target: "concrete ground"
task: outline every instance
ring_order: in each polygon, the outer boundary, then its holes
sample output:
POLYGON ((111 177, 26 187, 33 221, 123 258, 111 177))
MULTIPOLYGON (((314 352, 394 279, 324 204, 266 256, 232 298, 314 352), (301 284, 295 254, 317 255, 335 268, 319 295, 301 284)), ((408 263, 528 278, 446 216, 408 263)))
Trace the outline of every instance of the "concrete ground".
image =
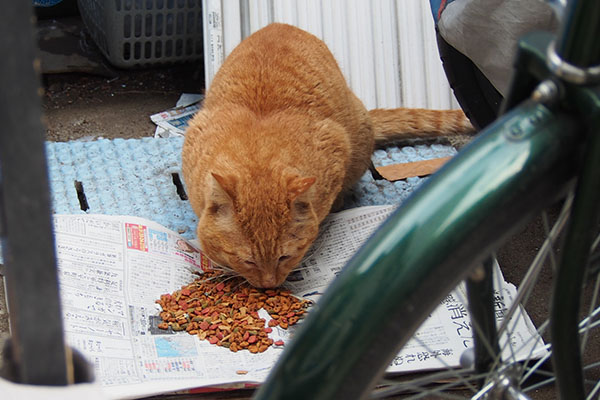
MULTIPOLYGON (((88 47, 81 57, 71 54, 79 63, 70 63, 68 67, 54 56, 45 64, 42 82, 44 88, 43 105, 47 129, 47 141, 66 141, 84 138, 91 139, 100 136, 107 138, 123 137, 130 138, 153 136, 155 127, 148 117, 152 114, 172 107, 182 92, 201 92, 204 88, 202 62, 142 70, 117 70, 106 64, 96 52, 88 47)), ((535 221, 518 234, 499 253, 500 262, 507 280, 518 284, 522 267, 535 249, 539 248, 542 229, 540 221, 535 221)), ((547 311, 550 283, 549 276, 540 288, 529 310, 535 322, 547 311)), ((59 23, 69 32, 63 43, 78 47, 73 42, 81 39, 81 24, 75 18, 56 21, 44 21, 43 25, 59 23)), ((3 290, 0 290, 0 339, 8 336, 8 319, 3 290)), ((205 398, 248 398, 248 392, 211 395, 205 398)), ((469 138, 456 138, 453 143, 458 147, 468 142, 469 138)), ((551 399, 551 395, 542 394, 540 398, 551 399)), ((53 55, 53 49, 46 49, 49 55, 53 55)))

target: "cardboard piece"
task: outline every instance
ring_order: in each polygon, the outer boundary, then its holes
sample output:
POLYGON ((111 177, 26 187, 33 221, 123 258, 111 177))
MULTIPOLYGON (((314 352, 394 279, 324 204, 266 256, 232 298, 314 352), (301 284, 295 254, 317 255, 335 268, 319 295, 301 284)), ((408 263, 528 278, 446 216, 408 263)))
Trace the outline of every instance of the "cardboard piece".
POLYGON ((409 177, 420 177, 432 174, 440 168, 440 167, 452 157, 444 157, 428 160, 389 165, 375 168, 387 181, 395 181, 408 178, 409 177))

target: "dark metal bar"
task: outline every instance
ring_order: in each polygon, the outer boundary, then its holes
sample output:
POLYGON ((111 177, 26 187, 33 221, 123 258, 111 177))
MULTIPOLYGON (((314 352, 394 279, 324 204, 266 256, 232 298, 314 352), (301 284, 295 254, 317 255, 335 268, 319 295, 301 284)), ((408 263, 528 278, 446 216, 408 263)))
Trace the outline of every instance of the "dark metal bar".
POLYGON ((578 326, 582 287, 590 254, 590 249, 600 217, 600 144, 600 135, 597 128, 600 123, 600 114, 588 122, 591 127, 581 174, 578 180, 571 216, 571 220, 563 246, 562 256, 554 287, 554 295, 552 300, 551 333, 553 348, 553 362, 556 369, 569 372, 556 375, 561 397, 565 399, 584 399, 583 377, 578 326))
POLYGON ((567 4, 560 28, 557 36, 556 51, 559 56, 565 61, 576 66, 583 68, 593 66, 600 65, 600 25, 600 1, 596 0, 572 0, 567 4))
POLYGON ((39 78, 35 66, 39 62, 35 57, 31 3, 26 1, 15 1, 3 8, 0 18, 0 53, 2 57, 0 64, 0 119, 2 126, 0 141, 1 203, 4 209, 3 255, 6 268, 7 298, 10 310, 11 342, 12 368, 16 373, 16 381, 29 384, 62 385, 68 384, 67 360, 64 342, 50 209, 49 185, 45 160, 44 131, 42 120, 39 78))
POLYGON ((554 35, 546 32, 533 32, 522 37, 517 43, 516 56, 510 88, 506 97, 501 106, 500 115, 505 113, 530 97, 535 88, 541 81, 546 79, 551 76, 546 61, 546 50, 554 38, 554 35))
MULTIPOLYGON (((500 352, 494 308, 494 298, 493 277, 494 259, 490 257, 484 261, 479 270, 482 272, 482 276, 472 276, 467 279, 466 283, 470 314, 472 323, 477 324, 474 335, 475 371, 482 374, 489 371, 490 368, 500 352)), ((483 384, 483 379, 478 383, 483 384)))

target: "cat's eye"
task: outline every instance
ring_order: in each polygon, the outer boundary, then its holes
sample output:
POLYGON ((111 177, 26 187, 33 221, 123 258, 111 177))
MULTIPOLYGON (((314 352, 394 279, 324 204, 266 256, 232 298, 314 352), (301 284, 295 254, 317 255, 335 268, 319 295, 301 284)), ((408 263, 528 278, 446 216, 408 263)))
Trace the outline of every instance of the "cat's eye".
POLYGON ((290 256, 289 255, 285 255, 280 257, 279 258, 278 263, 280 264, 290 258, 290 256))
POLYGON ((256 267, 256 263, 252 261, 248 260, 244 261, 244 264, 248 267, 256 267))
POLYGON ((210 203, 209 209, 208 207, 210 213, 214 215, 215 214, 219 213, 223 208, 223 204, 213 203, 211 205, 210 203))
POLYGON ((303 214, 309 211, 310 207, 309 203, 305 202, 298 201, 294 203, 294 206, 297 212, 301 214, 303 214))

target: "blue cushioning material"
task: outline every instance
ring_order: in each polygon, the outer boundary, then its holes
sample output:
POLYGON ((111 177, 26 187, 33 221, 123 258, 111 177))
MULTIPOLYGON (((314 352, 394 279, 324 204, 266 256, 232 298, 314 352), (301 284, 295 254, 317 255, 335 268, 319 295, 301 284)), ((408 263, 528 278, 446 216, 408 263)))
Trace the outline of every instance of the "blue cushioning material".
MULTIPOLYGON (((147 218, 163 225, 189 239, 194 239, 197 219, 188 201, 181 198, 173 179, 173 174, 177 174, 183 182, 180 165, 183 138, 157 139, 153 138, 101 140, 86 142, 50 142, 46 144, 53 211, 62 214, 88 213, 92 214, 131 215, 147 218), (84 194, 89 208, 82 211, 82 194, 84 194), (76 182, 80 182, 84 191, 78 194, 76 182)), ((387 181, 374 181, 368 171, 345 198, 344 209, 361 206, 401 203, 425 178, 410 178, 392 183, 387 181)), ((376 166, 415 161, 454 155, 457 151, 451 146, 435 144, 401 147, 390 147, 385 150, 377 150, 372 157, 376 166)))

